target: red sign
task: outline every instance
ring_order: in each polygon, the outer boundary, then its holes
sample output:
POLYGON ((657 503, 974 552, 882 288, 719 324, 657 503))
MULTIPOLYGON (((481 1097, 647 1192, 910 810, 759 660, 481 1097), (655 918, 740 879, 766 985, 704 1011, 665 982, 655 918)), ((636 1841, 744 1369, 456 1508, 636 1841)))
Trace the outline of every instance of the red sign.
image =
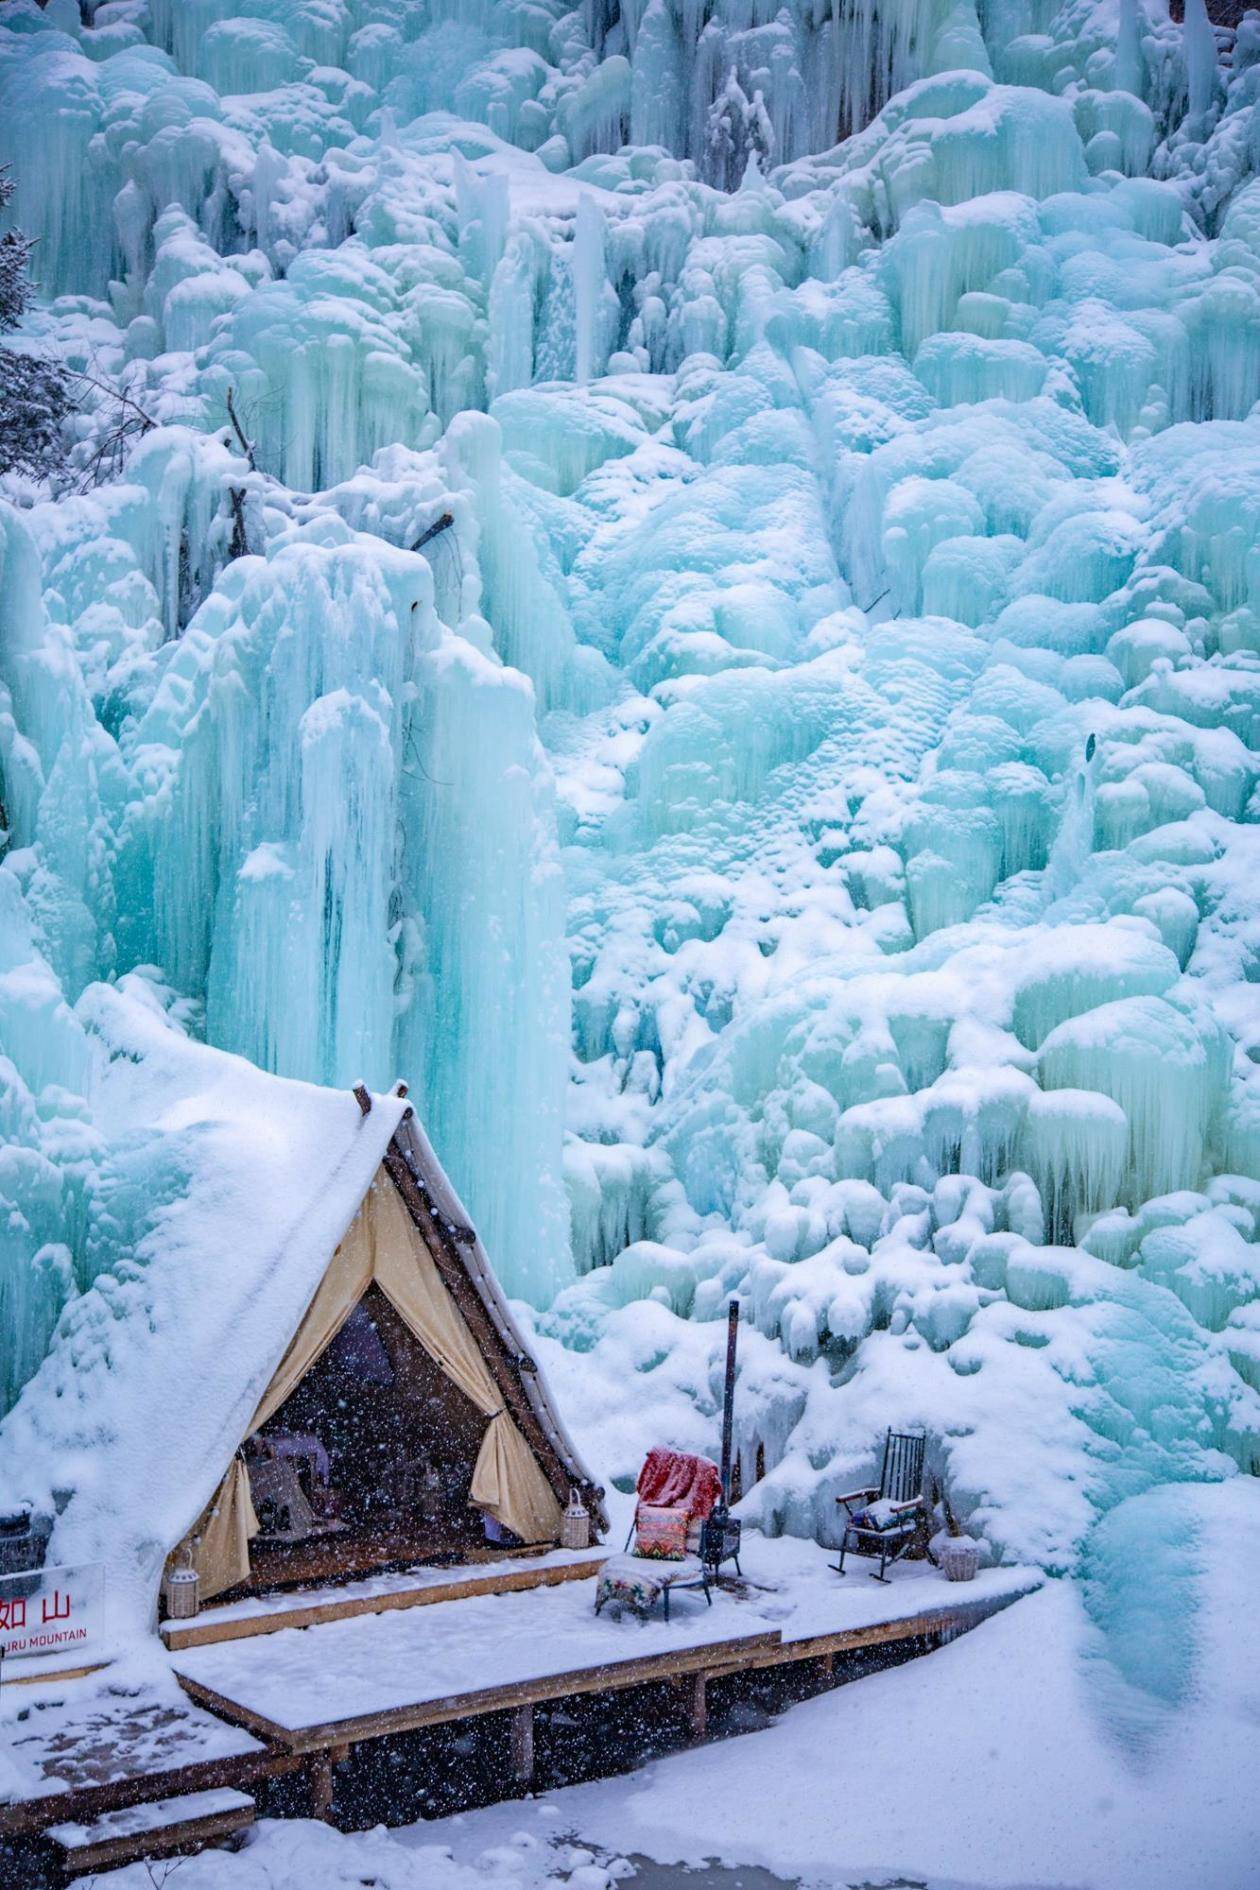
POLYGON ((49 1568, 0 1578, 0 1651, 6 1659, 77 1651, 99 1640, 103 1613, 103 1570, 98 1564, 74 1568, 49 1568))

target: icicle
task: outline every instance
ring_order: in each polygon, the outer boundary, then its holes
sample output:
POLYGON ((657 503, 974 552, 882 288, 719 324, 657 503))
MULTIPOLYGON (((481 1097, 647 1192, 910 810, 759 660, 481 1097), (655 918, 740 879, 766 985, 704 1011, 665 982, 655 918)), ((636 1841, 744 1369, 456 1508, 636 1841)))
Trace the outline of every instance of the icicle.
POLYGON ((1138 0, 1120 0, 1118 33, 1114 73, 1114 86, 1141 98, 1145 96, 1146 80, 1145 62, 1141 42, 1141 20, 1138 0))
POLYGON ((603 336, 606 326, 605 294, 607 290, 604 219, 593 199, 586 193, 579 195, 573 249, 573 276, 576 310, 576 380, 584 385, 603 372, 608 352, 603 336))
POLYGON ((1078 1090, 1057 1089, 1030 1098, 1022 1148, 1022 1163, 1038 1186, 1046 1213, 1046 1237, 1051 1243, 1072 1244, 1075 1219, 1108 1205, 1121 1187, 1128 1144, 1128 1125, 1123 1109, 1105 1096, 1078 1090))
POLYGON ((1182 41, 1187 80, 1187 102, 1188 118, 1201 128, 1214 102, 1219 86, 1217 51, 1214 31, 1207 11, 1206 0, 1185 0, 1182 41))
POLYGON ((1171 1189, 1194 1186, 1200 1178, 1208 1129, 1221 1101, 1222 1074, 1218 1046, 1160 997, 1138 997, 1107 1004, 1058 1026, 1043 1043, 1038 1064, 1045 1087, 1097 1090, 1119 1104, 1129 1122, 1129 1145, 1125 1171, 1124 1198, 1134 1205, 1171 1189))

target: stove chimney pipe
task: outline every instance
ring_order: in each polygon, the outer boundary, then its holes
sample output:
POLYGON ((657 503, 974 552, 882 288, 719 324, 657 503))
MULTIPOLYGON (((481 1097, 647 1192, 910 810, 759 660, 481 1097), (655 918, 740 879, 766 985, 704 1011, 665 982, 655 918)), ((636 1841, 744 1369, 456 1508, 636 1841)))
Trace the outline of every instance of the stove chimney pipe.
POLYGON ((722 1493, 721 1498, 723 1509, 728 1508, 730 1499, 733 1426, 733 1403, 735 1382, 737 1341, 740 1312, 738 1300, 733 1298, 729 1303, 720 1472, 722 1493))

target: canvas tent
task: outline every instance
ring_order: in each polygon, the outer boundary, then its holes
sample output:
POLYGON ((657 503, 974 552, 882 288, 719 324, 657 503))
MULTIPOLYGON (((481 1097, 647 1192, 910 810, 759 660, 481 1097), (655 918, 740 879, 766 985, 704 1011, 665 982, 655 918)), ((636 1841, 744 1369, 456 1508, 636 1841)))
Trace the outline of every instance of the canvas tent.
POLYGON ((109 1185, 98 1216, 115 1244, 104 1272, 67 1307, 47 1358, 0 1426, 0 1509, 27 1508, 54 1519, 49 1562, 106 1565, 111 1639, 151 1625, 163 1572, 173 1554, 193 1555, 211 1595, 250 1578, 263 1550, 243 1450, 318 1382, 368 1306, 397 1363, 422 1376, 429 1405, 439 1398, 463 1449, 456 1495, 478 1536, 482 1516, 526 1543, 552 1540, 570 1488, 581 1489, 601 1526, 600 1496, 568 1437, 462 1207, 404 1096, 375 1095, 366 1114, 353 1094, 272 1077, 240 1059, 190 1041, 126 988, 90 986, 76 1008, 94 1049, 93 1115, 110 1133, 101 1166, 109 1185))
MULTIPOLYGON (((375 1285, 449 1383, 469 1401, 484 1421, 465 1500, 525 1545, 555 1542, 565 1493, 579 1486, 598 1509, 598 1497, 562 1433, 534 1363, 527 1360, 480 1246, 413 1115, 406 1112, 391 1136, 385 1155, 303 1315, 250 1422, 249 1435, 257 1435, 286 1404, 375 1285)), ((246 1460, 236 1453, 206 1509, 171 1559, 197 1567, 206 1598, 251 1579, 251 1541, 260 1533, 246 1460)))

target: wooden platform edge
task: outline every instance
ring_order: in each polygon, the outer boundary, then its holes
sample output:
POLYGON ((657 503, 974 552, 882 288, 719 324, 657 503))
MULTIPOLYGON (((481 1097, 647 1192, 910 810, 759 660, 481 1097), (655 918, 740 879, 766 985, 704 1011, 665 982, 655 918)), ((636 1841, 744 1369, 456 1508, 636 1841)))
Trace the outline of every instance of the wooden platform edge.
POLYGON ((101 1672, 112 1663, 108 1658, 93 1663, 67 1668, 41 1669, 33 1672, 23 1671, 12 1673, 6 1670, 4 1674, 4 1685, 6 1689, 15 1686, 74 1681, 101 1672))
POLYGON ((0 1836, 25 1836, 41 1832, 57 1822, 90 1822, 105 1812, 220 1787, 247 1788, 264 1780, 298 1771, 302 1760, 289 1751, 274 1749, 197 1762, 165 1772, 148 1772, 98 1784, 69 1787, 37 1797, 0 1804, 0 1836))
POLYGON ((219 1717, 242 1726, 291 1753, 304 1754, 449 1722, 592 1692, 617 1691, 715 1667, 724 1670, 749 1666, 781 1642, 780 1631, 776 1630, 543 1676, 499 1687, 481 1689, 302 1728, 286 1728, 174 1669, 189 1697, 219 1717))
POLYGON ((195 1646, 216 1644, 345 1619, 491 1594, 518 1592, 595 1576, 606 1558, 602 1555, 584 1561, 541 1568, 512 1569, 492 1575, 466 1575, 457 1580, 379 1594, 305 1603, 294 1608, 224 1621, 196 1618, 189 1623, 163 1622, 159 1631, 169 1652, 179 1652, 195 1646))
MULTIPOLYGON (((257 1808, 251 1804, 182 1820, 141 1832, 123 1834, 74 1848, 65 1848, 60 1860, 63 1873, 77 1877, 99 1869, 120 1865, 140 1858, 161 1856, 189 1845, 202 1846, 244 1830, 256 1822, 257 1808)), ((62 1848, 56 1839, 50 1837, 50 1841, 62 1848)))
POLYGON ((181 1685, 195 1703, 287 1752, 308 1755, 335 1745, 351 1744, 462 1719, 538 1705, 574 1695, 614 1691, 703 1672, 713 1678, 737 1672, 776 1666, 955 1631, 964 1632, 1036 1588, 1032 1583, 1001 1594, 953 1599, 926 1612, 785 1641, 780 1629, 549 1675, 497 1687, 474 1690, 337 1721, 297 1728, 285 1727, 174 1668, 181 1685))
POLYGON ((1040 1584, 1032 1583, 1000 1594, 976 1597, 941 1605, 930 1613, 899 1617, 859 1628, 829 1631, 795 1640, 787 1640, 754 1662, 759 1667, 777 1666, 824 1656, 830 1656, 869 1647, 954 1631, 965 1632, 1036 1590, 1040 1584))

